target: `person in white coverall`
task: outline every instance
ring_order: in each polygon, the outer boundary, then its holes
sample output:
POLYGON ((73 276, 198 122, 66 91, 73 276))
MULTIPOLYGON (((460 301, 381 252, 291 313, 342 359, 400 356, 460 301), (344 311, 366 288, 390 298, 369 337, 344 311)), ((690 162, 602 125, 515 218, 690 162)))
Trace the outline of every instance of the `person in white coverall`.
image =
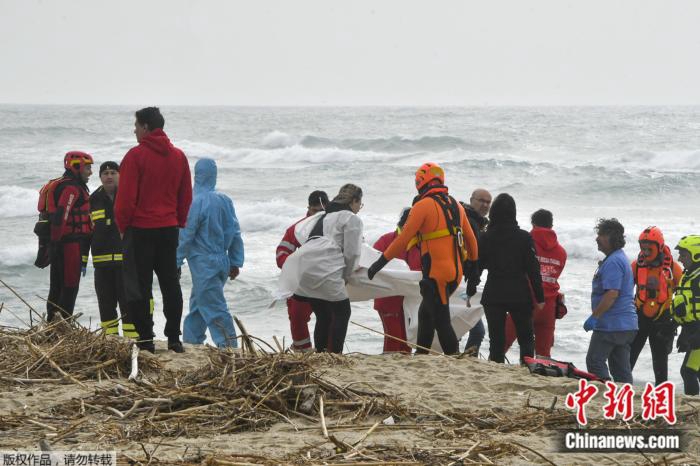
POLYGON ((187 343, 202 344, 206 337, 207 327, 214 342, 218 347, 237 347, 236 331, 224 296, 223 289, 227 279, 234 280, 238 275, 244 261, 244 249, 239 225, 232 201, 228 196, 215 190, 217 171, 216 162, 206 158, 198 161, 195 166, 194 198, 188 215, 186 228, 180 230, 177 258, 178 268, 187 259, 192 278, 192 287, 189 312, 183 323, 183 341, 187 343))
POLYGON ((296 299, 309 302, 315 315, 314 345, 318 352, 328 351, 336 353, 342 353, 351 311, 350 302, 346 289, 346 282, 358 264, 361 255, 363 223, 357 215, 362 206, 362 190, 355 185, 347 184, 340 189, 338 195, 327 205, 325 213, 320 213, 298 224, 297 238, 302 245, 294 254, 300 254, 298 276, 299 284, 294 295, 296 299))

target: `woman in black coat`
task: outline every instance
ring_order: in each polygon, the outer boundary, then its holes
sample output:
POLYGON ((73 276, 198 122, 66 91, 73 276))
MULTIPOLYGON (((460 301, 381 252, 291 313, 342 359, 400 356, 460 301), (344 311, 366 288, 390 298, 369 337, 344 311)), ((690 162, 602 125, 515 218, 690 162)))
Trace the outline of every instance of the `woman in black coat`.
POLYGON ((531 235, 526 231, 519 228, 516 218, 516 207, 514 198, 504 193, 497 196, 493 202, 490 212, 490 223, 487 230, 481 237, 479 247, 479 262, 481 270, 488 269, 488 275, 481 300, 487 320, 490 342, 489 360, 503 363, 505 355, 505 330, 506 314, 510 313, 516 328, 521 360, 526 356, 534 357, 533 308, 533 293, 539 309, 544 308, 544 298, 539 263, 536 257, 534 244, 531 235))

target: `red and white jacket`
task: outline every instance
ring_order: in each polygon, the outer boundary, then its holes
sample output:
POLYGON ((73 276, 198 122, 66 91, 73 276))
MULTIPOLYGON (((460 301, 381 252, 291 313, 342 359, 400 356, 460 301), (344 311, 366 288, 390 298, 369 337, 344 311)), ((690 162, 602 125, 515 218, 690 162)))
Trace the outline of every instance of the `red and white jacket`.
POLYGON ((276 261, 279 268, 281 269, 284 263, 287 259, 295 250, 302 245, 297 240, 295 234, 295 228, 297 224, 306 218, 306 217, 299 220, 289 227, 286 231, 276 250, 276 261))
POLYGON ((537 227, 533 227, 531 234, 535 244, 536 254, 540 267, 542 282, 545 298, 553 298, 557 296, 559 289, 558 279, 562 272, 566 263, 567 258, 567 254, 563 247, 559 244, 556 233, 551 228, 537 227))

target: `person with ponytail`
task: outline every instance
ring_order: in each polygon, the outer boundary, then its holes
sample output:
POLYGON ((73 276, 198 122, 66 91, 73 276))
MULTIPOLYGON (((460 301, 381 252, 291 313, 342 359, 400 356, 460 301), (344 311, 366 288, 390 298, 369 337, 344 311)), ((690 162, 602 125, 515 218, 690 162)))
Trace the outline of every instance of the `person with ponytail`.
POLYGON ((314 346, 318 352, 342 353, 351 310, 346 284, 353 271, 357 268, 361 254, 363 235, 363 223, 357 214, 362 207, 362 189, 352 183, 342 186, 338 194, 326 207, 325 213, 319 213, 309 219, 314 225, 308 233, 302 234, 297 229, 297 236, 302 246, 294 253, 301 255, 298 287, 294 295, 295 299, 309 303, 316 318, 314 333, 314 346))

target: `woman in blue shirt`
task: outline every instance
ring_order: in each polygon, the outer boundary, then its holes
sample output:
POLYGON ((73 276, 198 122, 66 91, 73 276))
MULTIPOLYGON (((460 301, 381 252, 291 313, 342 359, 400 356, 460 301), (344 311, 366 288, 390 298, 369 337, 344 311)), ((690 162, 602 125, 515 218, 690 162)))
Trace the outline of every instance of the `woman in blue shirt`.
POLYGON ((602 379, 609 380, 611 374, 615 382, 632 384, 633 380, 630 359, 631 345, 639 328, 634 303, 634 283, 630 262, 622 249, 625 245, 624 228, 617 219, 600 219, 596 227, 598 249, 607 256, 601 261, 593 278, 591 300, 592 315, 584 322, 585 331, 593 331, 586 359, 587 369, 602 379))

